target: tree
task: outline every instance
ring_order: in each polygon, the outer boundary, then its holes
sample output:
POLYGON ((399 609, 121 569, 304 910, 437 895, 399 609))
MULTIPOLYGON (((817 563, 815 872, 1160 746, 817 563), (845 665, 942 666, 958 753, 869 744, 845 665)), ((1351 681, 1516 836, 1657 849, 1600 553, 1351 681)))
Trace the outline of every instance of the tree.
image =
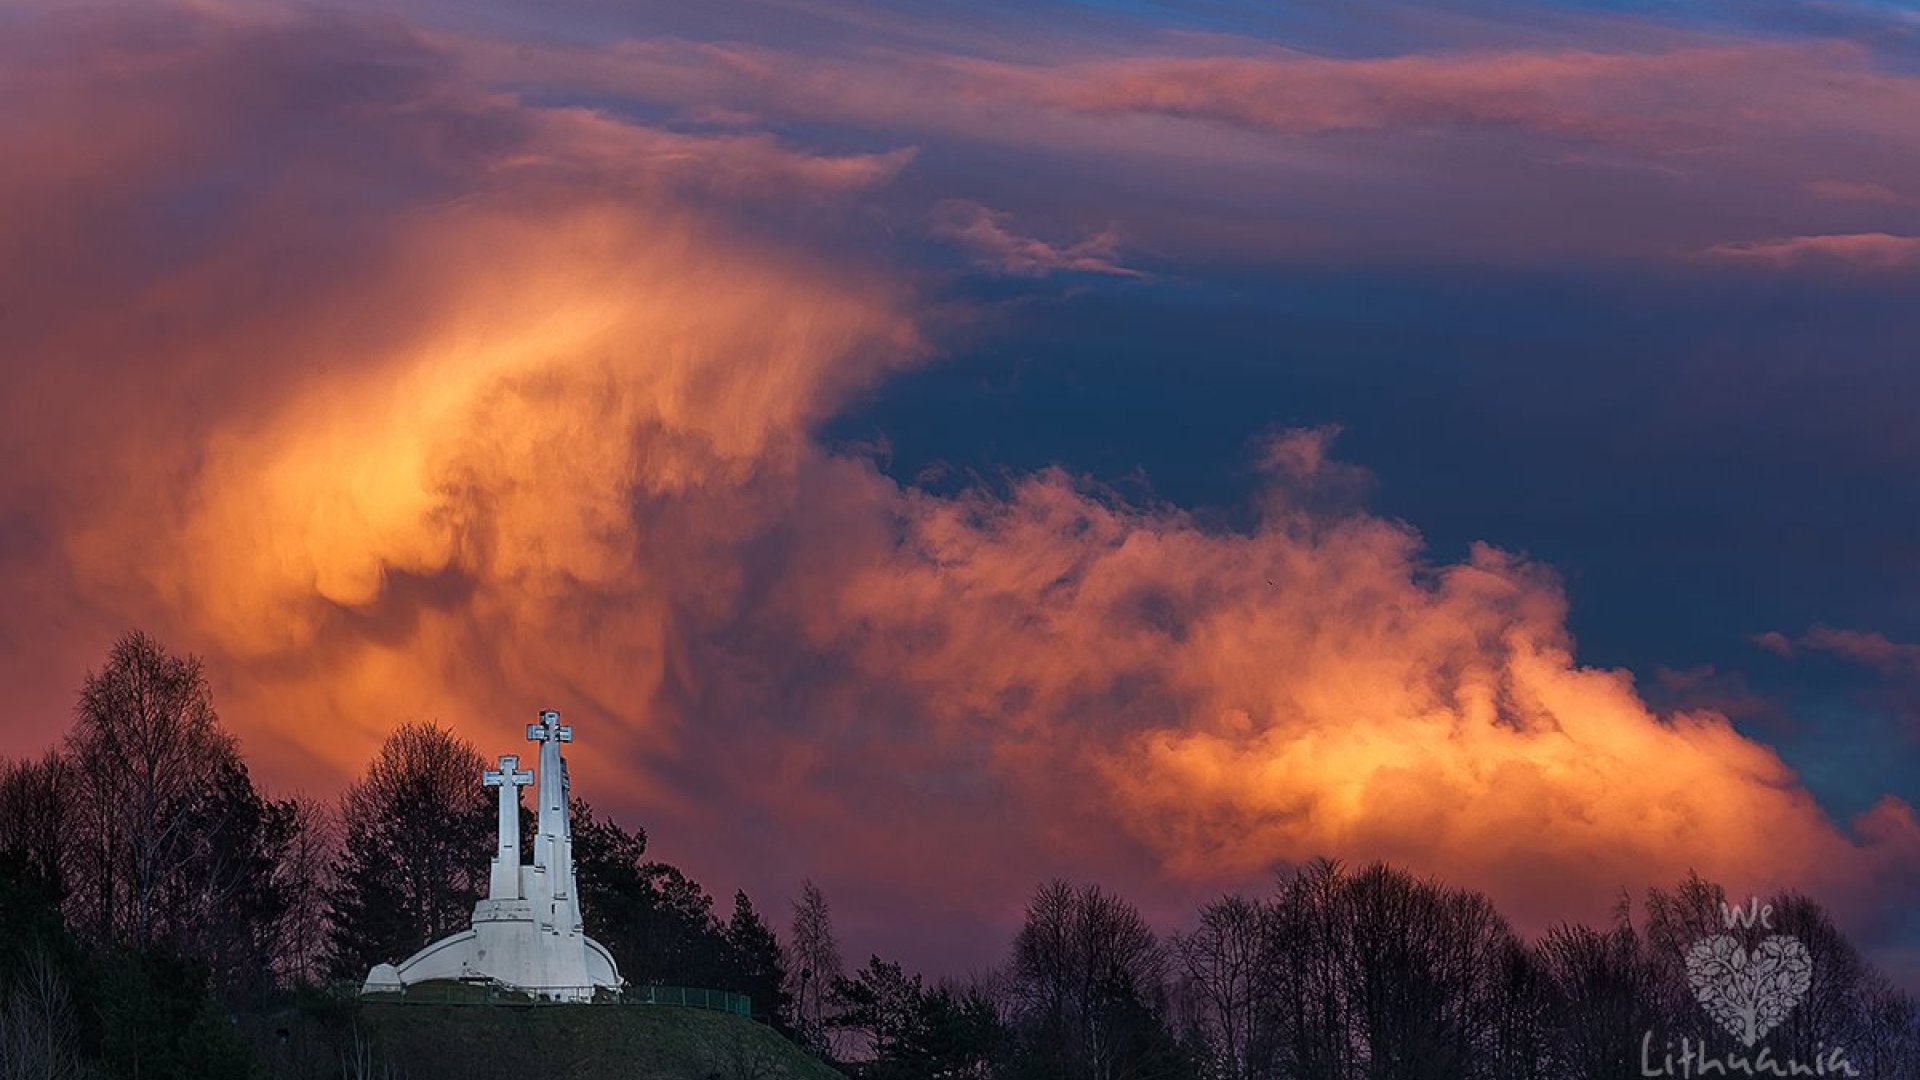
POLYGON ((755 992, 742 984, 727 934, 715 915, 712 900, 699 885, 670 864, 645 860, 646 833, 639 829, 629 831, 610 818, 599 818, 588 804, 578 802, 573 810, 574 861, 587 933, 609 949, 629 982, 692 986, 755 992))
POLYGON ((1497 1005, 1495 992, 1500 963, 1514 936, 1485 896, 1415 879, 1405 872, 1376 863, 1347 881, 1345 902, 1352 929, 1352 951, 1349 957, 1349 999, 1354 1002, 1358 1033, 1373 1075, 1439 1079, 1472 1075, 1485 1062, 1497 1005))
POLYGON ((331 864, 336 857, 335 824, 325 804, 316 800, 300 797, 287 800, 289 835, 274 871, 274 883, 282 902, 281 918, 275 929, 275 972, 281 984, 297 986, 314 984, 324 978, 330 968, 331 938, 329 899, 331 864))
POLYGON ((1170 948, 1186 996, 1192 1001, 1195 1026, 1203 1033, 1223 1075, 1230 1080, 1241 1080, 1252 1075, 1253 1047, 1259 1039, 1259 1026, 1264 1017, 1259 996, 1262 972, 1267 962, 1267 916, 1260 902, 1231 894, 1202 907, 1198 926, 1191 934, 1174 936, 1170 948))
POLYGON ((194 876, 170 882, 165 895, 167 909, 212 913, 184 924, 171 940, 172 947, 206 964, 214 988, 229 998, 263 995, 276 985, 276 966, 281 947, 280 932, 289 907, 290 882, 285 864, 301 824, 294 802, 267 799, 256 790, 244 764, 237 756, 221 764, 212 790, 189 811, 190 863, 200 870, 194 876))
POLYGON ((233 740, 220 728, 200 660, 176 656, 138 629, 118 639, 104 668, 85 677, 67 744, 73 766, 79 824, 75 855, 80 881, 74 895, 84 922, 99 939, 143 946, 158 937, 190 930, 186 924, 209 911, 164 908, 161 901, 169 891, 183 898, 192 890, 180 887, 207 872, 198 861, 208 850, 194 830, 206 827, 205 804, 217 797, 221 774, 238 760, 233 740))
POLYGON ((942 984, 922 997, 920 1017, 915 1026, 922 1044, 914 1048, 915 1058, 923 1063, 924 1075, 952 1080, 980 1079, 991 1075, 996 1062, 1003 1058, 1009 1045, 1008 1034, 993 1001, 981 988, 942 984))
POLYGON ((1164 950, 1136 907, 1092 885, 1076 888, 1063 880, 1041 885, 1028 905, 1026 920, 1015 940, 1010 979, 1021 1013, 1028 1068, 1042 1075, 1099 1080, 1181 1074, 1188 1065, 1165 1023, 1167 958, 1164 950))
POLYGON ((9 984, 0 986, 0 1077, 40 1080, 80 1080, 85 1074, 78 1047, 78 1015, 64 974, 50 951, 43 947, 30 952, 23 963, 7 970, 14 972, 9 984))
POLYGON ((479 781, 487 764, 470 743, 431 723, 407 723, 384 741, 365 776, 348 787, 339 804, 344 836, 330 887, 335 971, 342 976, 361 976, 377 962, 398 962, 430 942, 467 926, 473 906, 485 894, 496 823, 494 803, 479 781))
POLYGON ((905 973, 901 965, 875 956, 851 978, 840 979, 832 995, 839 1005, 827 1021, 831 1026, 852 1036, 849 1057, 858 1060, 869 1060, 873 1067, 868 1070, 875 1077, 891 1077, 911 1072, 926 1041, 922 1025, 925 993, 920 976, 905 973))
POLYGON ((627 830, 611 819, 598 817, 589 803, 577 799, 571 803, 570 825, 573 842, 573 857, 585 932, 608 947, 629 979, 638 979, 630 969, 634 961, 627 933, 636 913, 646 874, 647 835, 643 829, 627 830))
POLYGON ((732 972, 732 989, 748 995, 757 1010, 762 1011, 770 1023, 784 1032, 791 1031, 791 1000, 786 989, 786 958, 777 937, 760 916, 745 891, 736 891, 731 915, 725 928, 725 938, 730 953, 732 972))
POLYGON ((51 751, 37 761, 0 762, 0 857, 35 879, 57 900, 65 899, 67 870, 72 845, 70 805, 75 798, 73 770, 65 757, 51 751))
POLYGON ((1276 1015, 1271 1024, 1279 1034, 1272 1052, 1275 1067, 1281 1076, 1338 1080, 1355 1075, 1357 1053, 1348 965, 1353 950, 1352 929, 1344 910, 1346 874, 1338 862, 1317 860, 1281 881, 1271 906, 1268 935, 1270 960, 1262 981, 1262 995, 1276 1015))
POLYGON ((823 892, 810 880, 803 880, 801 897, 794 902, 790 936, 790 963, 788 974, 795 1006, 796 1025, 803 1039, 819 1041, 833 1006, 832 993, 843 977, 843 965, 832 925, 830 908, 823 892))
POLYGON ((1566 924, 1551 928, 1534 949, 1547 979, 1543 991, 1548 1003, 1548 1025, 1553 1033, 1553 1055, 1561 1074, 1571 1080, 1598 1080, 1625 1075, 1637 1069, 1641 1037, 1659 1025, 1655 976, 1623 904, 1613 927, 1604 931, 1566 924))
POLYGON ((210 991, 206 970, 191 959, 179 956, 162 945, 142 950, 118 949, 103 960, 94 1006, 100 1021, 99 1055, 106 1075, 144 1080, 246 1080, 253 1071, 253 1059, 226 1011, 210 991))
POLYGON ((1282 880, 1270 910, 1267 957, 1261 991, 1264 1031, 1271 1032, 1271 1068, 1281 1076, 1336 1080, 1351 1078, 1525 1078, 1539 1073, 1545 1040, 1538 1003, 1543 976, 1526 949, 1484 895, 1444 887, 1379 863, 1353 874, 1323 859, 1282 880))

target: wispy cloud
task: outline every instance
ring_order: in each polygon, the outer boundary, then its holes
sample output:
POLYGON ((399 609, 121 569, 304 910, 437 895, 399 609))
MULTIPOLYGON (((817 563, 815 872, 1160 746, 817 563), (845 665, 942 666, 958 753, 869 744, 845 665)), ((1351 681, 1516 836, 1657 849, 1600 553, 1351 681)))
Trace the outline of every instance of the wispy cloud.
POLYGON ((1143 272, 1120 264, 1118 230, 1109 228, 1069 244, 1059 245, 1015 231, 1011 226, 1012 215, 965 200, 947 200, 935 209, 934 235, 956 242, 971 252, 977 264, 1012 276, 1039 277, 1058 272, 1089 273, 1128 277, 1145 277, 1143 272))
POLYGON ((1888 675, 1908 675, 1920 673, 1920 644, 1896 642, 1881 632, 1836 628, 1818 623, 1798 638, 1789 638, 1777 631, 1770 631, 1753 639, 1763 648, 1788 659, 1796 657, 1802 650, 1830 654, 1874 669, 1888 675))
POLYGON ((1920 205, 1920 199, 1905 195, 1884 184, 1869 182, 1829 179, 1808 181, 1804 186, 1808 192, 1820 198, 1834 201, 1867 203, 1892 206, 1907 206, 1920 205))
POLYGON ((1895 235, 1881 232, 1811 235, 1717 244, 1701 253, 1707 257, 1785 267, 1808 263, 1838 263, 1876 270, 1896 270, 1920 264, 1920 236, 1895 235))

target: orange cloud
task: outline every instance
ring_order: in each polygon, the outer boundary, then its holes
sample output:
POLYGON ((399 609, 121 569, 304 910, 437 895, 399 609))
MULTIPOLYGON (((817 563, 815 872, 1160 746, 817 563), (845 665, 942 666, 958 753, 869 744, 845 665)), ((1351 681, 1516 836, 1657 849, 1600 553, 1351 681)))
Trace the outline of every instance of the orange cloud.
POLYGON ((1856 840, 1833 826, 1775 754, 1712 713, 1654 716, 1622 673, 1581 668, 1573 659, 1561 593, 1541 570, 1486 548, 1461 566, 1425 566, 1407 528, 1363 515, 1320 516, 1275 503, 1259 527, 1221 535, 1175 512, 1120 507, 1053 474, 1028 479, 1007 502, 981 495, 954 502, 913 495, 894 554, 805 604, 810 634, 832 653, 855 656, 866 679, 899 684, 955 747, 982 733, 993 761, 1046 807, 1093 799, 1130 835, 1156 852, 1163 871, 1207 886, 1259 878, 1268 867, 1330 851, 1390 858, 1489 887, 1533 926, 1574 911, 1594 917, 1619 889, 1700 869, 1739 887, 1791 879, 1844 896, 1899 880, 1920 836, 1897 825, 1904 808, 1889 803, 1856 840))
MULTIPOLYGON (((439 47, 395 25, 305 15, 254 23, 176 9, 176 35, 133 34, 104 16, 57 18, 20 30, 0 67, 7 137, 33 167, 1 178, 0 238, 37 260, 0 264, 11 307, 0 327, 0 495, 34 513, 39 541, 5 551, 7 679, 53 703, 129 621, 207 655, 226 715, 271 780, 332 789, 396 721, 438 716, 495 745, 528 709, 557 704, 581 722, 580 787, 599 803, 643 813, 664 855, 778 893, 805 872, 836 886, 836 908, 897 925, 1008 918, 1035 877, 1072 870, 1188 897, 1315 854, 1394 859, 1486 889, 1526 919, 1602 916, 1618 890, 1697 868, 1739 887, 1795 883, 1861 906, 1908 886, 1920 840, 1910 809, 1889 800, 1848 831, 1828 820, 1776 755, 1712 713, 1655 716, 1624 674, 1580 666, 1551 574, 1487 547, 1456 566, 1429 563, 1413 530, 1324 497, 1359 485, 1328 453, 1329 432, 1292 434, 1262 449, 1272 485, 1251 528, 1223 531, 1170 506, 1134 505, 1055 470, 951 497, 900 485, 813 437, 834 411, 926 352, 927 312, 897 269, 840 234, 844 207, 906 167, 906 153, 820 154, 751 131, 699 136, 521 101, 470 81, 439 47)), ((51 705, 28 717, 41 736, 59 728, 51 705)), ((1050 247, 1054 261, 1112 256, 1050 247)))

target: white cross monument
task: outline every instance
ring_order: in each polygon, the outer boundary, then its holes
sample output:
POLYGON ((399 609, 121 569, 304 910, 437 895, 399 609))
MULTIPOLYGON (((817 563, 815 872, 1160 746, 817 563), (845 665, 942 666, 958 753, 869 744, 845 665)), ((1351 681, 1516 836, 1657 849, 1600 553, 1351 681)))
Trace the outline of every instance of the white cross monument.
POLYGON ((532 864, 521 865, 518 788, 534 781, 534 774, 518 770, 517 756, 501 756, 498 769, 483 772, 482 783, 499 789, 498 838, 488 897, 476 905, 471 929, 431 944, 399 965, 378 964, 368 976, 362 992, 392 992, 428 980, 485 980, 554 999, 587 1000, 599 988, 617 988, 621 981, 608 950, 584 934, 573 867, 569 813, 569 782, 560 744, 572 742, 572 727, 560 724, 558 711, 546 710, 526 730, 528 740, 540 743, 538 767, 538 819, 532 864))

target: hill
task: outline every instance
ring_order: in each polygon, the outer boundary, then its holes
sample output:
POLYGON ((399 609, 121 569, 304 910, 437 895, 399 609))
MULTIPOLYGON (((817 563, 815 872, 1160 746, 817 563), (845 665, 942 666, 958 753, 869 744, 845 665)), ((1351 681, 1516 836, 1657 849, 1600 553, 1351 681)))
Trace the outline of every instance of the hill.
POLYGON ((740 1017, 700 1009, 636 1005, 448 1005, 357 1002, 342 1006, 291 1012, 266 1022, 258 1037, 274 1080, 363 1080, 521 1080, 535 1076, 544 1080, 844 1080, 841 1074, 806 1054, 766 1026, 740 1017))

